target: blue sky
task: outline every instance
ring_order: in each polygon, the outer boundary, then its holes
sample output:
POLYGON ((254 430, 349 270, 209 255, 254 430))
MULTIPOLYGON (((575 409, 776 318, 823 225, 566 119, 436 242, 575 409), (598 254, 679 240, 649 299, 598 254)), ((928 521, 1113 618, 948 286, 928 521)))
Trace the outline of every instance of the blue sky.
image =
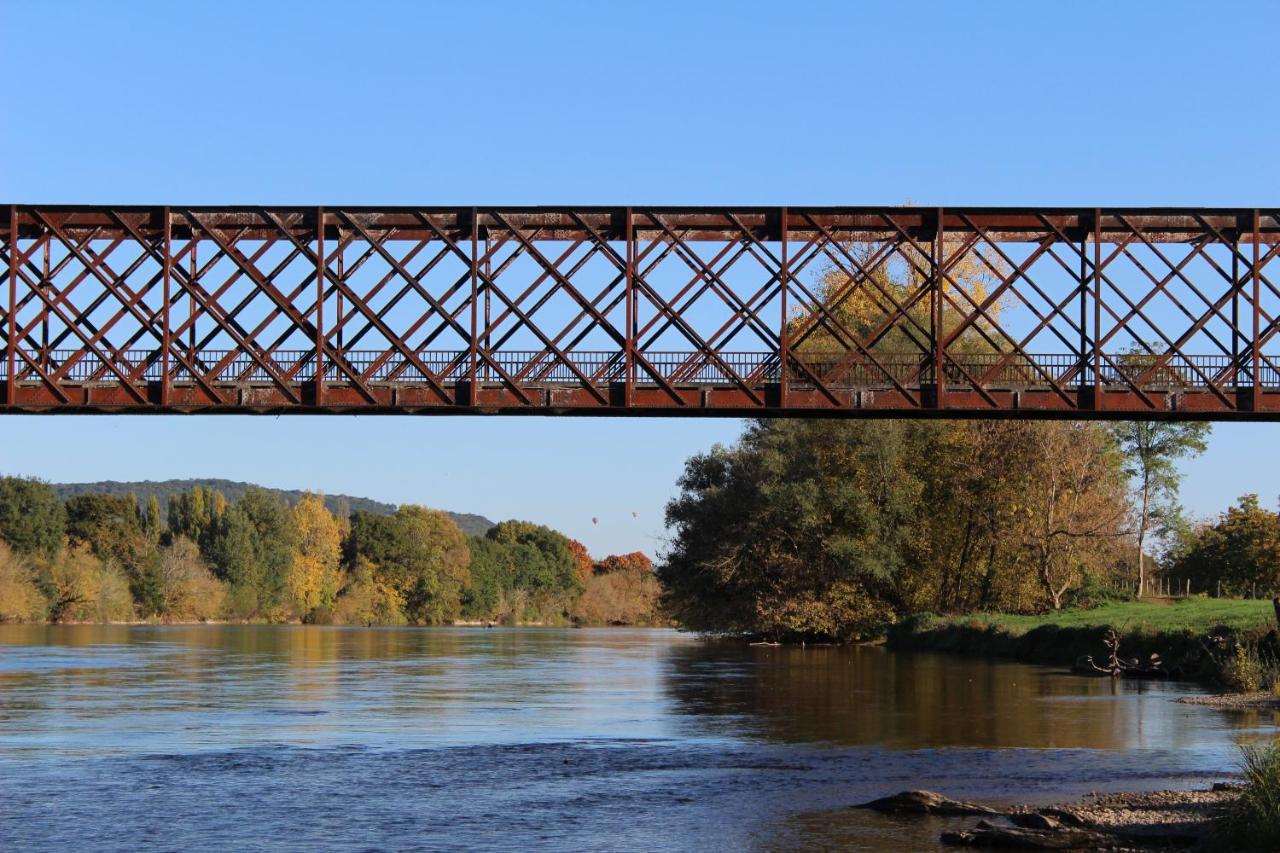
MULTIPOLYGON (((1280 191, 1273 60, 1280 7, 1273 3, 1004 3, 515 3, 455 4, 416 2, 35 3, 1 0, 0 195, 4 201, 105 203, 542 204, 832 204, 1275 205, 1280 191)), ((557 526, 601 552, 658 548, 662 510, 685 457, 741 430, 733 421, 399 418, 13 418, 0 419, 0 469, 58 480, 219 476, 531 519, 557 526)), ((1209 454, 1188 466, 1183 501, 1195 513, 1214 513, 1240 493, 1252 491, 1274 504, 1280 465, 1272 449, 1280 426, 1218 426, 1209 454)))

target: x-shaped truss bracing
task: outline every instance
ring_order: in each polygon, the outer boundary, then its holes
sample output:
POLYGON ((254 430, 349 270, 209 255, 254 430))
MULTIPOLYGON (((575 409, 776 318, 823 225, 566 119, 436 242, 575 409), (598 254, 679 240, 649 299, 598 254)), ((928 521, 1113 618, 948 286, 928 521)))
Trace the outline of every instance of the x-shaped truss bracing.
POLYGON ((0 209, 0 410, 8 412, 507 413, 652 415, 1280 419, 1280 282, 1270 265, 1280 251, 1280 211, 1272 209, 629 207, 147 207, 11 205, 0 209))

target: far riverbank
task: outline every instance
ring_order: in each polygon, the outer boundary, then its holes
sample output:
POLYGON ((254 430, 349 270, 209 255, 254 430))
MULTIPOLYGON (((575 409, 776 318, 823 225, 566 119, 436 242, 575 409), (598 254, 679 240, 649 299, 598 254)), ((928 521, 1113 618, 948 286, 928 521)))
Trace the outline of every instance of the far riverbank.
POLYGON ((1104 666, 1108 653, 1105 642, 1111 629, 1117 633, 1120 657, 1146 663, 1156 654, 1164 671, 1172 677, 1246 691, 1272 688, 1276 663, 1258 650, 1275 644, 1276 612, 1270 601, 1194 598, 1120 603, 1088 609, 1058 611, 1039 615, 984 613, 950 617, 927 614, 913 617, 888 629, 887 646, 897 650, 942 652, 989 659, 1005 659, 1050 666, 1076 666, 1087 657, 1104 666), (1231 683, 1231 679, 1243 677, 1246 683, 1231 683), (1235 665, 1248 671, 1234 672, 1235 665))

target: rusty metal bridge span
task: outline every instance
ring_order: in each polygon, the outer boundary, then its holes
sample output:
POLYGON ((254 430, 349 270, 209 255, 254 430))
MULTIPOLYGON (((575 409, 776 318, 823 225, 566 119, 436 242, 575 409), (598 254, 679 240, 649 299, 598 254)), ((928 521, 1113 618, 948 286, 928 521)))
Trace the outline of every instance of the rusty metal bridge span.
POLYGON ((0 209, 0 412, 517 413, 578 414, 1279 419, 1280 415, 1280 288, 1267 271, 1280 246, 1280 209, 660 207, 150 207, 12 205, 0 209))

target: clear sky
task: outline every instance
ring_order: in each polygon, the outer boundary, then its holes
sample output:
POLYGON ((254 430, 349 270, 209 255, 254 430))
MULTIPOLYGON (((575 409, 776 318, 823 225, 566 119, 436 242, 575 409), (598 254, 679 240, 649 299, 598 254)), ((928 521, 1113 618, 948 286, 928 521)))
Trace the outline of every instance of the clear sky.
MULTIPOLYGON (((1280 198, 1275 56, 1280 3, 793 3, 709 2, 581 3, 277 2, 0 2, 0 202, 113 203, 498 204, 818 204, 1275 205, 1280 198)), ((659 547, 662 509, 686 456, 739 433, 734 421, 408 418, 9 418, 0 419, 0 471, 76 480, 217 476, 536 520, 578 536, 596 553, 659 547)), ((1188 466, 1183 501, 1195 513, 1214 513, 1240 493, 1252 491, 1274 504, 1280 467, 1274 448, 1280 426, 1219 426, 1207 456, 1188 466)))

